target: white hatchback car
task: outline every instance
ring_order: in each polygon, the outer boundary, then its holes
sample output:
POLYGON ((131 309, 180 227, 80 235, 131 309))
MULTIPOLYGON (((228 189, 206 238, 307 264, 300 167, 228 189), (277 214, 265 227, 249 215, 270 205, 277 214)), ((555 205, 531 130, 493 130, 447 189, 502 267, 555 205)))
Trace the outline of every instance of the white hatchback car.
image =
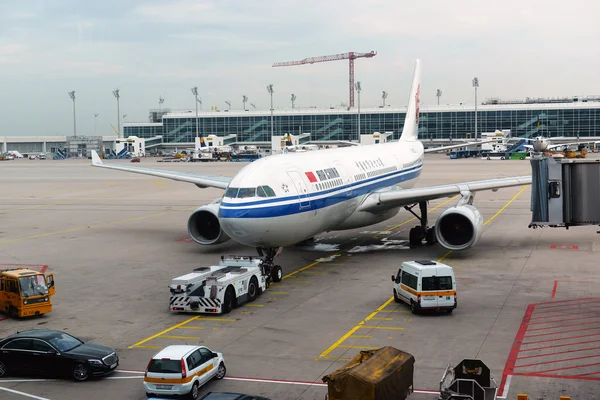
POLYGON ((182 345, 172 345, 165 348, 152 357, 147 367, 144 379, 144 388, 148 398, 163 395, 174 395, 189 396, 192 400, 198 397, 200 387, 212 379, 222 379, 226 373, 226 369, 222 353, 212 351, 204 346, 182 345))

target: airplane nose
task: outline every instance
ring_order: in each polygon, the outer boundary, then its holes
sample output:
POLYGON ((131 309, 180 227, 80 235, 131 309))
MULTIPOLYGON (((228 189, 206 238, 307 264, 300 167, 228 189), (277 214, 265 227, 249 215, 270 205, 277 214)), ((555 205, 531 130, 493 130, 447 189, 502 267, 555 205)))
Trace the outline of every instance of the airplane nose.
POLYGON ((239 218, 221 218, 220 221, 222 229, 230 238, 244 245, 255 247, 257 247, 256 238, 261 236, 257 235, 256 228, 252 223, 249 223, 249 219, 239 218))

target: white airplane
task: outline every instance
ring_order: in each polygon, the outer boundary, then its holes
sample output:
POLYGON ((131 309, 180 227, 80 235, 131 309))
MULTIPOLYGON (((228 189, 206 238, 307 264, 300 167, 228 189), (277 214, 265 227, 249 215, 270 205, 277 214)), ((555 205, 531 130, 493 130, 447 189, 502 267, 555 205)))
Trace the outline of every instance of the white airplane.
POLYGON ((525 140, 534 142, 531 145, 527 144, 523 146, 534 151, 534 152, 538 152, 551 151, 559 148, 566 147, 577 144, 592 143, 596 143, 593 141, 582 141, 556 144, 552 144, 550 139, 542 136, 538 136, 532 139, 528 139, 522 138, 525 140))
POLYGON ((188 233, 195 242, 204 245, 218 244, 230 240, 256 248, 273 280, 281 280, 281 267, 274 264, 274 260, 283 247, 299 243, 325 232, 359 228, 379 223, 395 216, 403 207, 420 219, 420 224, 410 230, 409 237, 412 246, 438 242, 447 249, 460 250, 470 248, 479 240, 483 229, 483 219, 479 211, 472 205, 475 192, 532 184, 530 175, 465 182, 414 188, 424 166, 424 154, 449 148, 464 147, 465 143, 426 150, 417 138, 421 85, 421 65, 417 59, 404 127, 399 141, 375 144, 269 156, 255 161, 242 168, 233 178, 145 168, 104 164, 93 150, 92 166, 162 177, 194 184, 201 188, 211 187, 225 189, 224 195, 194 211, 188 220, 188 233), (458 195, 462 196, 456 205, 445 210, 438 218, 434 227, 430 227, 427 212, 427 201, 458 195), (417 205, 420 209, 420 216, 411 210, 417 205))

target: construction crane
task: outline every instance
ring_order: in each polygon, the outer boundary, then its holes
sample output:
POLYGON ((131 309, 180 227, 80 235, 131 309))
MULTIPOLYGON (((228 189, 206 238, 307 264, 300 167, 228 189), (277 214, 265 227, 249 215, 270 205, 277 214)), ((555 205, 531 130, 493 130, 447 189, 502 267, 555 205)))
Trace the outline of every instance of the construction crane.
POLYGON ((347 59, 349 60, 349 107, 354 108, 354 60, 358 58, 373 58, 378 52, 372 51, 368 53, 361 53, 351 52, 326 56, 312 57, 297 61, 281 62, 277 62, 272 65, 273 67, 296 66, 296 65, 311 64, 319 62, 326 62, 347 59))

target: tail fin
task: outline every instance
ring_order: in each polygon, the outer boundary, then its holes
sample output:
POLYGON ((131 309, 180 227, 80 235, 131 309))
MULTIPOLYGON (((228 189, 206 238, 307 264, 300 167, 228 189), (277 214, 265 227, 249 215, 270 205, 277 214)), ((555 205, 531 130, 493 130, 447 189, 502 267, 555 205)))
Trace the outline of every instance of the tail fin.
POLYGON ((418 138, 418 125, 420 106, 420 97, 421 75, 421 62, 418 58, 416 62, 410 94, 409 103, 402 133, 399 141, 416 141, 418 138))

